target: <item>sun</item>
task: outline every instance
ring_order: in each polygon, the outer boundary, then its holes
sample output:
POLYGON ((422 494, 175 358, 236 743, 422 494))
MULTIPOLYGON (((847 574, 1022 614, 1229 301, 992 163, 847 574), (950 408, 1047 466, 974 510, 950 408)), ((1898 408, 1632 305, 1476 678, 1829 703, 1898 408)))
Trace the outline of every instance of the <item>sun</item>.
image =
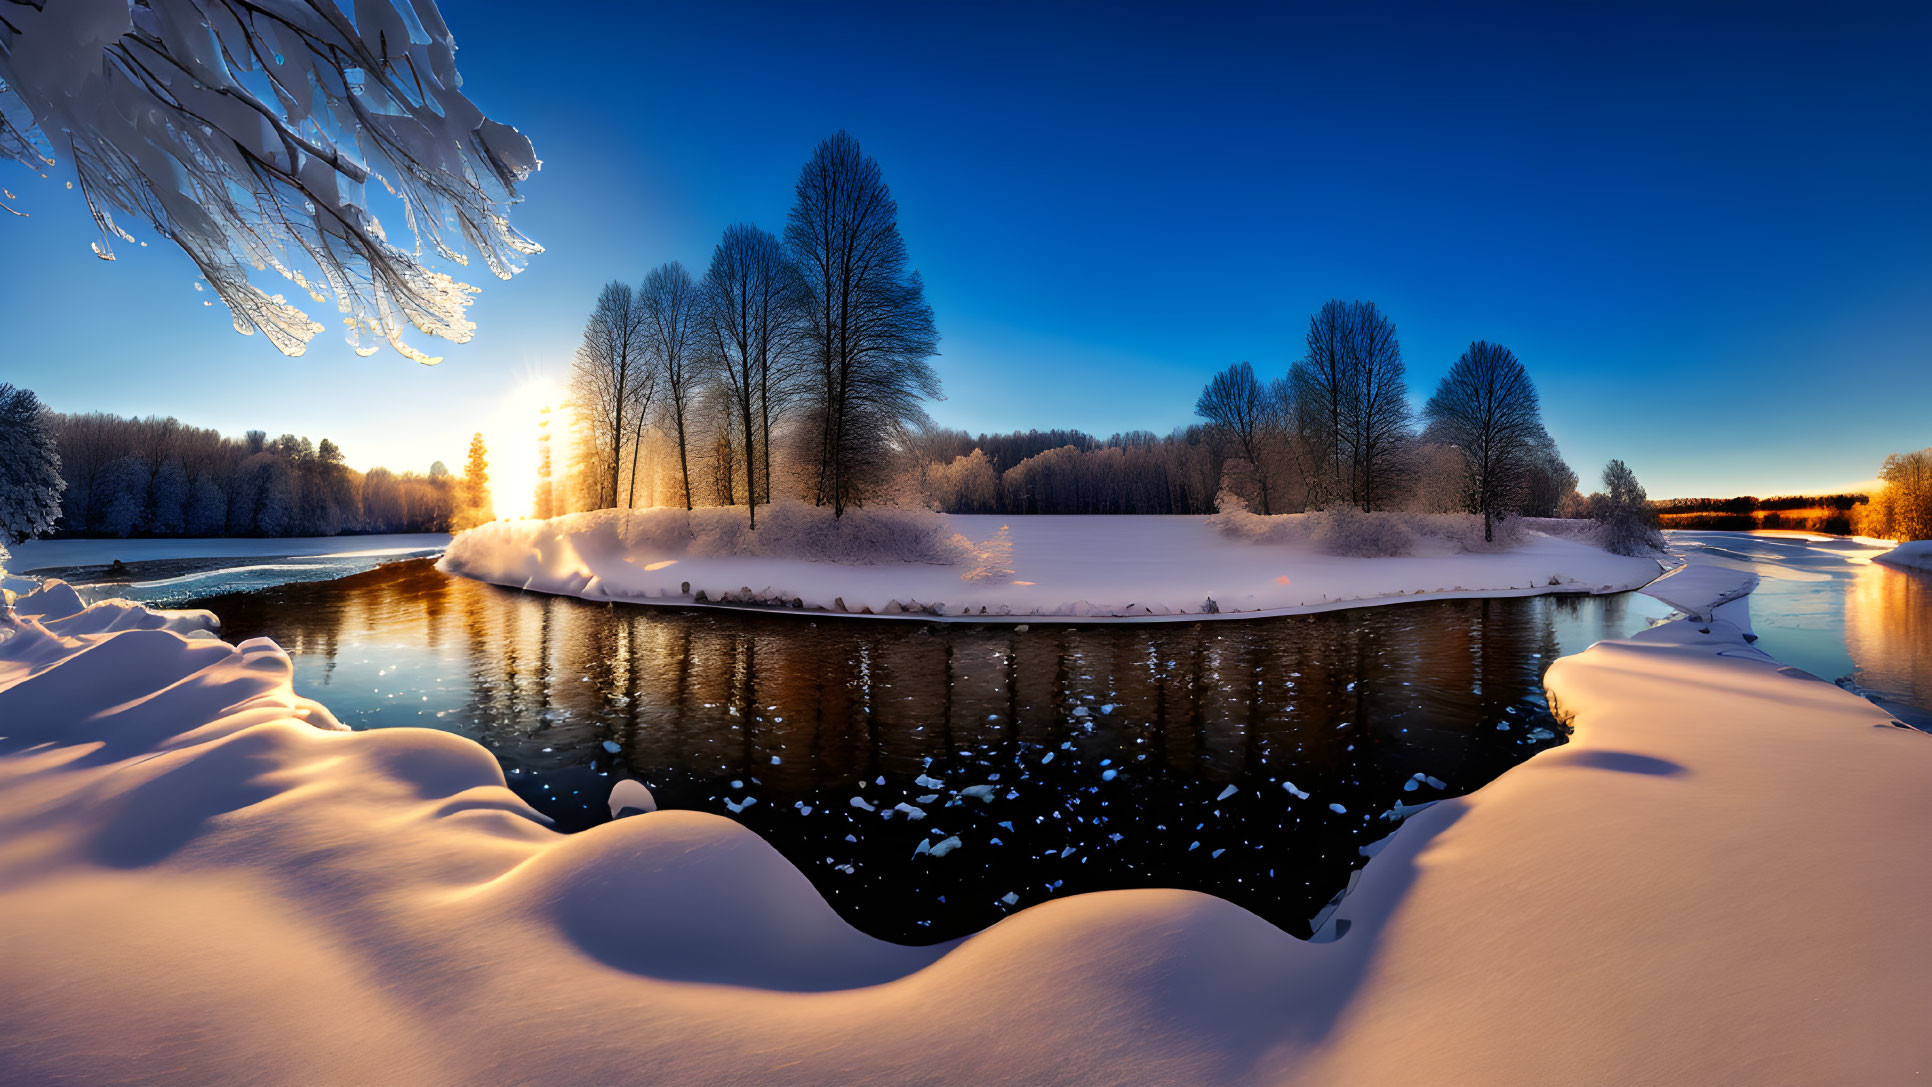
POLYGON ((552 446, 553 477, 561 477, 567 454, 568 427, 563 413, 568 391, 560 381, 541 374, 533 374, 510 388, 482 431, 489 451, 490 484, 495 512, 498 519, 514 519, 532 516, 538 479, 539 445, 547 418, 552 446))

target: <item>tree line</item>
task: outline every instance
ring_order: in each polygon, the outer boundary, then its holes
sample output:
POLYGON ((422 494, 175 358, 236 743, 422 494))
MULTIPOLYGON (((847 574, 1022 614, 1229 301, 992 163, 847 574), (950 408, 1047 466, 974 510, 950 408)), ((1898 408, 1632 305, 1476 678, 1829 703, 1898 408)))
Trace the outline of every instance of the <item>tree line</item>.
POLYGON ((1932 539, 1932 447, 1913 452, 1897 453, 1887 457, 1879 472, 1880 487, 1867 505, 1861 508, 1856 523, 1859 534, 1882 539, 1901 540, 1932 539))
POLYGON ((127 418, 105 413, 60 414, 46 410, 30 392, 0 386, 0 413, 8 416, 9 445, 28 451, 20 473, 8 473, 13 485, 0 489, 0 513, 7 513, 3 528, 17 540, 32 535, 115 537, 306 536, 387 532, 442 532, 490 519, 484 446, 480 435, 473 441, 468 476, 456 477, 439 461, 425 475, 377 467, 365 473, 349 468, 337 443, 286 434, 271 439, 261 429, 233 438, 168 417, 127 418))
MULTIPOLYGON (((600 290, 574 361, 570 393, 577 430, 562 503, 570 508, 744 505, 751 528, 757 525, 758 507, 779 495, 829 507, 835 516, 864 501, 903 498, 903 461, 912 434, 928 422, 921 401, 940 396, 940 382, 930 363, 939 343, 934 317, 897 225, 897 207, 877 162, 846 132, 822 141, 800 172, 782 238, 749 223, 726 228, 701 276, 674 260, 652 269, 638 286, 615 280, 600 290)), ((546 476, 540 486, 539 507, 556 506, 557 483, 546 476)))
POLYGON ((1144 433, 1115 436, 1103 442, 1074 430, 968 437, 945 431, 923 441, 918 478, 925 497, 940 509, 956 512, 1067 513, 1210 513, 1225 493, 1264 515, 1348 506, 1367 512, 1392 509, 1482 514, 1488 535, 1495 519, 1507 516, 1583 516, 1593 508, 1541 422, 1538 393, 1525 367, 1506 346, 1478 340, 1461 354, 1417 418, 1410 406, 1405 366, 1394 324, 1373 302, 1328 302, 1307 322, 1303 354, 1283 373, 1266 380, 1244 361, 1211 376, 1193 406, 1202 423, 1160 437, 1144 433))

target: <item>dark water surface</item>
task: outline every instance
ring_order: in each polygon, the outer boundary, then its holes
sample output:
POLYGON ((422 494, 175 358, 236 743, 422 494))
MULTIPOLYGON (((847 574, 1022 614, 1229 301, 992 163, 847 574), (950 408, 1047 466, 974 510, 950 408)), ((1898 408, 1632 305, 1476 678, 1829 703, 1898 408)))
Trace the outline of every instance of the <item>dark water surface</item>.
POLYGON ((528 594, 443 575, 419 559, 341 579, 196 600, 222 617, 224 638, 274 637, 295 659, 296 686, 355 728, 426 726, 471 736, 498 754, 513 790, 569 831, 607 820, 610 786, 626 776, 645 781, 662 807, 715 811, 757 831, 800 867, 847 920, 879 937, 925 943, 979 930, 1009 912, 1053 897, 1105 888, 1167 886, 1197 889, 1235 901, 1298 935, 1363 862, 1358 849, 1394 830, 1391 808, 1469 792, 1561 737, 1544 704, 1540 676, 1555 657, 1643 628, 1670 609, 1638 594, 1410 603, 1309 616, 1200 623, 1006 627, 651 609, 528 594))

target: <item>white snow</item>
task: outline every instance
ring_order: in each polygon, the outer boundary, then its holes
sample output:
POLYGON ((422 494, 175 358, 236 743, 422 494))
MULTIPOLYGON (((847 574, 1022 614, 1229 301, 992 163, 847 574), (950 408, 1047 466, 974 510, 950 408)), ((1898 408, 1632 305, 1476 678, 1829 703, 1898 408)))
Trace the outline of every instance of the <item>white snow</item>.
POLYGON ((702 813, 661 810, 562 836, 513 796, 487 750, 454 734, 405 728, 350 732, 292 689, 290 660, 266 639, 229 647, 205 633, 210 617, 80 600, 50 585, 0 620, 0 993, 0 1078, 21 1082, 694 1083, 1197 1083, 1910 1082, 1932 1062, 1922 1011, 1932 990, 1932 946, 1916 923, 1932 883, 1932 736, 1895 727, 1879 707, 1765 657, 1712 602, 1688 602, 1710 620, 1672 623, 1556 661, 1546 680, 1554 708, 1575 734, 1472 793, 1417 811, 1386 841, 1324 921, 1321 942, 1300 942, 1232 904, 1197 893, 1152 888, 1084 894, 1021 910, 976 936, 934 947, 894 947, 847 927, 797 869, 741 825, 702 813))
POLYGON ((1874 557, 1873 561, 1909 570, 1932 573, 1932 540, 1920 540, 1902 543, 1889 551, 1874 557))
POLYGON ((995 621, 1058 617, 1100 621, 1198 620, 1209 597, 1221 616, 1300 613, 1408 600, 1627 590, 1643 585, 1661 572, 1655 560, 1617 556, 1581 543, 1532 531, 1516 551, 1467 553, 1440 539, 1424 538, 1412 556, 1363 559, 1328 554, 1313 542, 1257 543, 1218 533, 1204 516, 1008 517, 956 515, 942 519, 962 538, 980 538, 1007 527, 1016 577, 1004 584, 962 580, 960 566, 936 562, 883 562, 871 551, 864 563, 846 564, 741 552, 742 541, 728 554, 670 531, 646 531, 610 515, 574 515, 549 521, 498 522, 457 535, 438 566, 445 571, 508 586, 597 600, 790 607, 795 602, 813 610, 995 621))

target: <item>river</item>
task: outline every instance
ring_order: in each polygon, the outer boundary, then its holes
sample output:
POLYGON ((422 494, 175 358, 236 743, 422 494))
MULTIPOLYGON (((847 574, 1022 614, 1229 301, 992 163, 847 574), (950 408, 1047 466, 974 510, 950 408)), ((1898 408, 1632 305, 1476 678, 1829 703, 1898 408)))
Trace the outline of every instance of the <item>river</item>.
MULTIPOLYGON (((1159 625, 956 625, 618 606, 517 592, 446 575, 415 559, 348 577, 196 600, 222 617, 224 638, 270 635, 292 654, 298 687, 354 728, 428 726, 471 736, 498 755, 512 789, 567 831, 605 822, 611 784, 628 776, 644 781, 662 807, 711 811, 751 827, 798 865, 848 921, 882 938, 925 943, 974 932, 1017 908, 1076 892, 1151 885, 1193 888, 1233 900, 1298 935, 1364 861, 1361 848, 1395 829, 1397 807, 1468 792, 1564 736, 1544 705, 1540 677, 1553 659, 1666 618, 1670 608, 1643 594, 1417 602, 1296 617, 1159 625)), ((1869 562, 1880 549, 1797 534, 1672 533, 1678 550, 1761 574, 1752 609, 1761 646, 1789 664, 1888 698, 1901 717, 1932 702, 1926 579, 1869 562)))

